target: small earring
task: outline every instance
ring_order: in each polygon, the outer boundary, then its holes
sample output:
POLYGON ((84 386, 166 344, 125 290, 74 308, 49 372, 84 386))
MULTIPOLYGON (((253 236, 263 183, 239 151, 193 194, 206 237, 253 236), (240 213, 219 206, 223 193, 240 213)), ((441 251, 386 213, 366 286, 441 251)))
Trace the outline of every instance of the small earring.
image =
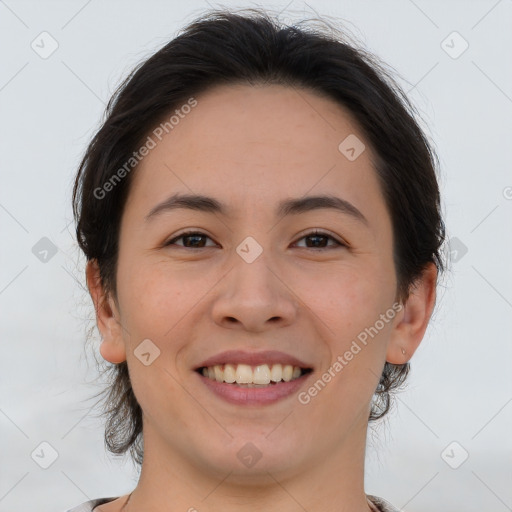
POLYGON ((406 353, 405 349, 403 348, 401 348, 401 351, 404 356, 406 353))

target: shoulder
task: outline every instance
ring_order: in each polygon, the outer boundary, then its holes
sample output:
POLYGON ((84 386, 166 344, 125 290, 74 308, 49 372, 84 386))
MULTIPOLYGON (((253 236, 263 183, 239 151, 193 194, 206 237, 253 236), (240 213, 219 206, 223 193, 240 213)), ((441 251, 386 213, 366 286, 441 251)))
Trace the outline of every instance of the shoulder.
POLYGON ((368 500, 376 507, 376 512, 400 512, 399 510, 383 499, 379 497, 371 495, 367 495, 368 500))
POLYGON ((118 497, 110 497, 106 498, 99 498, 87 501, 73 508, 68 510, 67 512, 92 512, 94 508, 100 505, 105 504, 118 499, 118 497))

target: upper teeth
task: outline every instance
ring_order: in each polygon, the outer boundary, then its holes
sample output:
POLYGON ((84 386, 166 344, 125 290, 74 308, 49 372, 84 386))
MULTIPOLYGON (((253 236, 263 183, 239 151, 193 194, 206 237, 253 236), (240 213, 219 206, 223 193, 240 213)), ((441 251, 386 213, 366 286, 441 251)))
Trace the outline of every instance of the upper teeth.
POLYGON ((254 368, 246 364, 239 364, 237 365, 230 364, 216 365, 212 367, 203 367, 202 374, 206 377, 220 382, 244 384, 268 384, 271 382, 278 382, 282 380, 286 382, 296 378, 300 377, 301 373, 300 367, 290 365, 274 364, 270 366, 266 364, 255 366, 254 368))

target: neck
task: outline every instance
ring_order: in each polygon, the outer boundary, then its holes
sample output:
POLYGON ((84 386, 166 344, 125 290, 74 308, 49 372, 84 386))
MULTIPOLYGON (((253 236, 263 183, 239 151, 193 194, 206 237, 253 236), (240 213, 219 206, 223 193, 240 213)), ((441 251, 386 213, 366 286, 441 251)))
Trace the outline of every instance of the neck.
POLYGON ((313 460, 304 460, 302 470, 296 467, 290 468, 261 467, 257 472, 254 468, 244 472, 237 469, 225 472, 213 471, 205 464, 195 461, 166 444, 147 421, 144 425, 144 459, 138 484, 122 512, 173 512, 177 510, 192 512, 212 512, 220 510, 224 512, 251 512, 256 509, 268 512, 296 512, 298 507, 308 511, 337 512, 367 512, 371 509, 364 491, 364 464, 366 437, 366 423, 354 427, 337 450, 313 460))

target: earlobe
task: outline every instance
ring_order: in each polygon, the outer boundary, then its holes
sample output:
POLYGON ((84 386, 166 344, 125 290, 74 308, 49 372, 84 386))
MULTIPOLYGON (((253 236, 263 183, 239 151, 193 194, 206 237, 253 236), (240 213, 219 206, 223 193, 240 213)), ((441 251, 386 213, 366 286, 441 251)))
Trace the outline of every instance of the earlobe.
POLYGON ((399 365, 404 364, 410 359, 423 339, 426 330, 435 304, 436 294, 437 272, 437 268, 434 263, 429 263, 412 288, 402 310, 397 317, 388 346, 386 356, 386 361, 390 363, 399 365))
POLYGON ((87 262, 86 273, 86 278, 89 291, 94 304, 96 315, 96 323, 102 338, 102 342, 100 348, 100 353, 105 360, 114 363, 119 363, 126 360, 126 354, 124 342, 122 336, 122 330, 119 321, 116 317, 117 311, 113 301, 106 293, 100 275, 99 267, 96 260, 91 260, 87 262))
POLYGON ((106 360, 112 363, 120 363, 126 361, 126 353, 124 348, 124 344, 114 343, 109 340, 103 339, 99 350, 102 357, 106 360))

